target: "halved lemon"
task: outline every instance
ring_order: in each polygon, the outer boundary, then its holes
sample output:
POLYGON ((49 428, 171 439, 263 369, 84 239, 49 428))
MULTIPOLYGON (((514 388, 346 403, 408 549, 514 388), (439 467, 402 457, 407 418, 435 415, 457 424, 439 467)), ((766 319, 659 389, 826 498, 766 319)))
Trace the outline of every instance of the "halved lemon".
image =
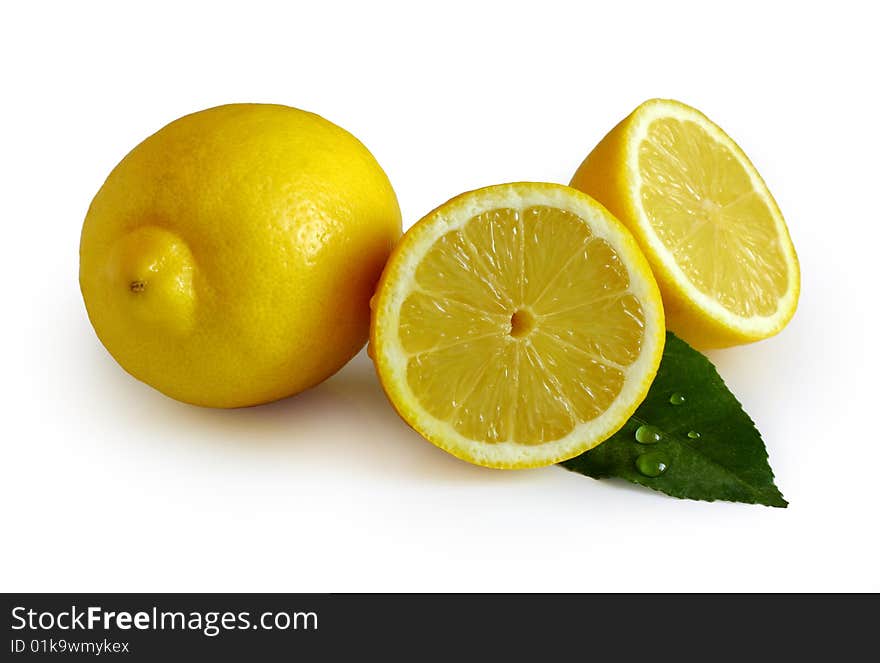
POLYGON ((643 103, 608 134, 587 157, 574 176, 570 185, 595 197, 630 229, 650 262, 662 293, 668 327, 693 345, 703 348, 722 347, 757 341, 778 333, 795 314, 801 282, 797 257, 780 210, 756 169, 732 139, 702 113, 678 101, 654 99, 643 103))
POLYGON ((657 370, 666 336, 660 294, 647 262, 629 232, 595 200, 562 184, 516 183, 489 187, 460 195, 428 214, 407 232, 387 263, 374 298, 370 350, 382 385, 396 410, 408 424, 437 446, 471 463, 498 468, 525 468, 552 464, 582 453, 618 431, 642 401, 657 370))

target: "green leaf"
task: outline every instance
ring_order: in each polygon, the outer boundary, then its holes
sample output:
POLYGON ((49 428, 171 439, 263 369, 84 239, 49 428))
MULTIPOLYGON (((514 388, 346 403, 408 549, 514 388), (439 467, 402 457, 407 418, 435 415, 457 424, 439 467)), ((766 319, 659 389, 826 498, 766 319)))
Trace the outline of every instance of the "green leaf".
POLYGON ((759 432, 707 358, 671 333, 667 332, 666 344, 659 370, 646 398, 623 428, 606 441, 588 452, 562 463, 568 469, 594 478, 617 477, 681 498, 710 501, 721 500, 785 507, 787 502, 774 484, 766 450, 759 432), (666 462, 666 470, 652 479, 638 470, 636 459, 647 452, 658 456, 641 459, 642 469, 658 458, 666 462), (652 445, 636 442, 636 432, 643 424, 659 428, 660 440, 652 445), (698 438, 689 437, 687 433, 700 433, 698 438))

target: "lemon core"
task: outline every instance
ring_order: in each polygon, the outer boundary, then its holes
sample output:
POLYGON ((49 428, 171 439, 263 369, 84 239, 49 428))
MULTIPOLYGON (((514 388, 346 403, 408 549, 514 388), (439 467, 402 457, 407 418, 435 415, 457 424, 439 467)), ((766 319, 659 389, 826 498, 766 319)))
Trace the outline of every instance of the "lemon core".
POLYGON ((535 319, 533 315, 526 310, 519 310, 515 311, 511 317, 510 324, 511 324, 510 335, 515 338, 522 338, 531 333, 535 326, 535 319))

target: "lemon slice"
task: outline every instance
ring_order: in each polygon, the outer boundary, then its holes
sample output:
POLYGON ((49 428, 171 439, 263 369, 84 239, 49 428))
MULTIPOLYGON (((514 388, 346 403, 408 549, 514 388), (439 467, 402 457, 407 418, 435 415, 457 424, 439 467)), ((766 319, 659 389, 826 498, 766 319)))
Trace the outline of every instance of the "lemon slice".
POLYGON ((699 111, 674 100, 651 100, 642 104, 602 140, 577 171, 570 185, 595 197, 632 231, 651 264, 662 293, 669 328, 697 347, 724 347, 763 339, 779 332, 789 322, 797 306, 800 284, 798 260, 781 212, 758 172, 735 142, 699 111))
POLYGON ((407 232, 387 263, 374 298, 370 350, 383 388, 403 419, 430 441, 458 457, 477 464, 499 468, 523 468, 553 464, 591 449, 619 429, 642 401, 657 370, 665 337, 662 301, 648 264, 628 231, 593 199, 566 186, 538 183, 521 183, 493 186, 458 196, 427 215, 407 232))

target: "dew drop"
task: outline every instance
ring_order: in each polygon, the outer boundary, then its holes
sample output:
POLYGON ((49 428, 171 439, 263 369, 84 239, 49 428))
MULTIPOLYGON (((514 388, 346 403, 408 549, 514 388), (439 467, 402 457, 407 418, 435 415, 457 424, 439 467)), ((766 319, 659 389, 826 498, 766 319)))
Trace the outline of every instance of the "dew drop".
POLYGON ((701 435, 698 431, 692 430, 687 433, 687 437, 691 439, 698 439, 702 436, 701 435))
POLYGON ((660 431, 657 427, 649 425, 641 425, 635 432, 635 437, 636 441, 642 444, 654 444, 659 442, 662 436, 660 431))
POLYGON ((642 475, 653 478, 661 475, 667 470, 668 464, 666 457, 661 452, 649 452, 640 455, 636 458, 635 463, 636 468, 642 475))
POLYGON ((686 399, 685 395, 679 392, 674 392, 670 397, 669 402, 673 405, 680 405, 685 403, 686 399))

